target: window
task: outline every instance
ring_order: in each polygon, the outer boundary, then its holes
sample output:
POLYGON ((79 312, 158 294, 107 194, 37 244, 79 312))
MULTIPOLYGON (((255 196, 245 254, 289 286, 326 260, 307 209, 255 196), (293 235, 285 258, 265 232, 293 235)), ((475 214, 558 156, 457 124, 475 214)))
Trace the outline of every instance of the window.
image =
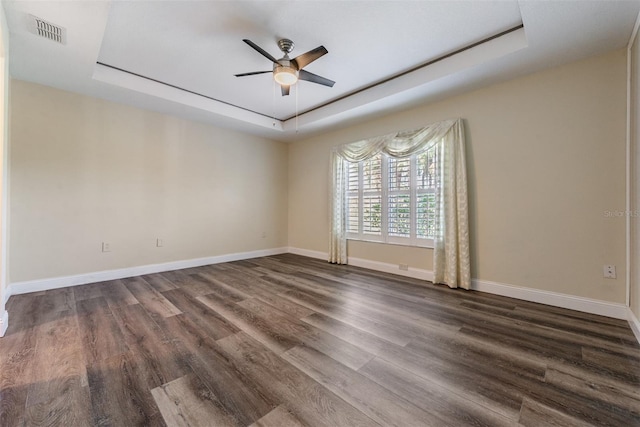
POLYGON ((436 199, 435 190, 437 185, 436 166, 438 153, 437 144, 428 150, 405 158, 394 158, 381 154, 367 160, 348 164, 347 200, 348 206, 347 225, 348 239, 364 240, 420 246, 432 246, 435 232, 436 199))

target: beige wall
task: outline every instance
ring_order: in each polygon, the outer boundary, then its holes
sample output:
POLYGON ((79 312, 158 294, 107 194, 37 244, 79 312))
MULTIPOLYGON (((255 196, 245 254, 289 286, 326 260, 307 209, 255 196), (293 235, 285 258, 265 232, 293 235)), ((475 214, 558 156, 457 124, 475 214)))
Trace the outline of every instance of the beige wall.
POLYGON ((285 144, 29 83, 13 80, 12 84, 11 163, 10 282, 17 282, 287 246, 287 148, 285 144), (102 241, 110 243, 112 252, 101 253, 102 241), (164 239, 164 247, 156 248, 156 238, 164 239))
MULTIPOLYGON (((289 247, 326 252, 328 248, 329 151, 332 146, 399 130, 416 128, 443 119, 459 117, 465 119, 469 175, 472 263, 472 276, 478 279, 620 303, 625 302, 625 216, 606 217, 605 212, 625 214, 625 52, 621 50, 598 57, 552 69, 344 129, 292 144, 289 153, 289 247), (603 264, 616 264, 618 276, 615 280, 603 278, 603 264)), ((416 268, 431 269, 432 250, 349 242, 349 256, 383 262, 404 263, 416 268)))
POLYGON ((631 54, 631 103, 630 107, 631 121, 631 134, 631 165, 632 169, 631 202, 631 240, 630 293, 630 306, 637 319, 640 319, 640 265, 638 258, 640 255, 640 225, 638 215, 635 213, 640 213, 640 36, 636 35, 633 44, 631 54))
MULTIPOLYGON (((332 146, 402 129, 411 129, 446 118, 464 117, 467 130, 473 278, 621 303, 625 300, 625 216, 606 217, 605 212, 625 212, 625 52, 618 51, 525 77, 302 141, 289 146, 268 140, 19 81, 12 83, 10 282, 32 280, 284 246, 326 252, 328 245, 329 151, 332 146), (618 280, 603 279, 602 265, 616 264, 618 280), (101 253, 102 241, 111 243, 111 253, 101 253), (156 237, 165 240, 164 248, 155 248, 156 237)), ((431 250, 350 241, 349 254, 354 257, 432 270, 431 250)), ((639 310, 637 285, 633 290, 636 314, 639 310)))

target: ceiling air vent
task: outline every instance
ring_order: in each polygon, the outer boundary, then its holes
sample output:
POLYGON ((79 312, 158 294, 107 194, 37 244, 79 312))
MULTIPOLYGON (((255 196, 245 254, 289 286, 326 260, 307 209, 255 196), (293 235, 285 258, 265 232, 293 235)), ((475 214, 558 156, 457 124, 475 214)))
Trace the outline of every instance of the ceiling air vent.
POLYGON ((62 44, 66 44, 66 29, 46 21, 33 15, 29 15, 29 28, 31 32, 37 35, 62 44))

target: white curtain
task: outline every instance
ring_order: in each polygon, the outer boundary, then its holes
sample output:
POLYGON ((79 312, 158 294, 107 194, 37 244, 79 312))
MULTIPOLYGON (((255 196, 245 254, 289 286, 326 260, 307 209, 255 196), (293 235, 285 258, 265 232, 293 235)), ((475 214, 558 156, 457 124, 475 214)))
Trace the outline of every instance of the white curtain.
POLYGON ((334 149, 331 154, 331 181, 332 195, 330 203, 330 239, 329 262, 340 264, 347 264, 346 214, 347 204, 346 200, 348 166, 347 162, 344 158, 339 156, 334 149))
POLYGON ((346 218, 347 162, 355 162, 368 159, 382 152, 392 157, 404 157, 421 152, 437 144, 441 145, 438 169, 440 186, 435 190, 439 207, 436 222, 436 235, 434 239, 434 281, 454 287, 470 288, 470 272, 467 189, 464 142, 464 131, 461 119, 443 121, 412 131, 407 131, 376 137, 335 147, 331 154, 331 180, 332 184, 330 246, 329 263, 347 264, 346 237, 346 218))

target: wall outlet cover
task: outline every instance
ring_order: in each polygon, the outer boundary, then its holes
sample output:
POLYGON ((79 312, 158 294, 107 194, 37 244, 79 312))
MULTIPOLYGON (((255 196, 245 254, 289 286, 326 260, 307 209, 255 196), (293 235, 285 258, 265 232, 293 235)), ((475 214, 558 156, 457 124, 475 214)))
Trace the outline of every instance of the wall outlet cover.
POLYGON ((605 278, 615 279, 616 277, 616 269, 615 265, 604 265, 603 272, 604 279, 605 278))

